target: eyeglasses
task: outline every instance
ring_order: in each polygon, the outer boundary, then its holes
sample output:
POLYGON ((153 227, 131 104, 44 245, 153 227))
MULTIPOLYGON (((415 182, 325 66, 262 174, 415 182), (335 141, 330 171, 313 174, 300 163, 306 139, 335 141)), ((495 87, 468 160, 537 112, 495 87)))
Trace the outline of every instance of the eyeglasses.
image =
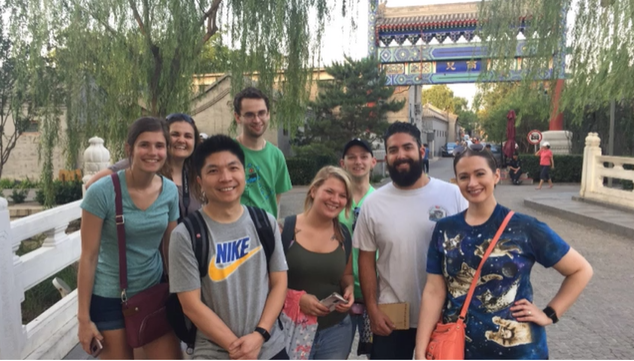
POLYGON ((248 112, 240 116, 243 118, 248 121, 251 121, 255 119, 256 116, 256 114, 259 119, 264 119, 268 114, 268 110, 259 110, 257 114, 252 112, 248 112))
POLYGON ((195 122, 192 117, 186 114, 182 113, 172 113, 166 117, 166 122, 170 123, 178 121, 185 121, 191 124, 195 124, 195 122))

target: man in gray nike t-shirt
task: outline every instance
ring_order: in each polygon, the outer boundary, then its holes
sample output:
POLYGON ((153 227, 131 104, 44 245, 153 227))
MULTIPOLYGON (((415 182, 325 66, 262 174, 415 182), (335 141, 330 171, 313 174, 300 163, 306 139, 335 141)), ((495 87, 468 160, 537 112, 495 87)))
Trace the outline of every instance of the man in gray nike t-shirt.
POLYGON ((277 319, 283 307, 287 285, 287 267, 279 230, 273 216, 268 215, 275 237, 275 248, 268 263, 263 247, 248 211, 239 201, 245 186, 244 155, 238 143, 226 136, 218 135, 210 138, 197 147, 194 156, 194 162, 207 203, 201 210, 209 235, 208 274, 201 279, 189 234, 182 223, 172 232, 169 248, 170 291, 177 293, 185 313, 198 327, 193 359, 288 359, 284 346, 284 332, 279 329, 277 319))

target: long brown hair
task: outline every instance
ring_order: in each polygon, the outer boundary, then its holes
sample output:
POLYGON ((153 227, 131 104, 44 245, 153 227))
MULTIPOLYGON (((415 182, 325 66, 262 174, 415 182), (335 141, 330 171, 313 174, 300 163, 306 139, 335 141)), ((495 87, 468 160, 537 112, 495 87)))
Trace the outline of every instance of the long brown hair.
MULTIPOLYGON (((166 116, 166 122, 168 129, 173 124, 177 122, 184 122, 188 124, 193 128, 194 134, 194 144, 192 154, 184 160, 183 168, 186 169, 189 188, 194 196, 200 200, 204 201, 202 197, 202 189, 196 180, 197 174, 193 162, 193 155, 196 149, 201 142, 200 138, 200 134, 193 118, 187 114, 181 113, 176 113, 166 116)), ((161 171, 161 174, 173 181, 173 170, 170 162, 166 162, 161 171)))
MULTIPOLYGON (((353 199, 351 181, 347 172, 338 167, 332 166, 325 166, 318 171, 310 185, 304 203, 304 213, 308 212, 313 207, 314 199, 311 194, 315 190, 322 186, 327 179, 334 178, 343 182, 346 190, 347 200, 345 208, 345 216, 348 217, 351 209, 353 199)), ((341 229, 341 225, 337 216, 333 220, 335 232, 335 236, 340 243, 344 243, 344 237, 341 229)))

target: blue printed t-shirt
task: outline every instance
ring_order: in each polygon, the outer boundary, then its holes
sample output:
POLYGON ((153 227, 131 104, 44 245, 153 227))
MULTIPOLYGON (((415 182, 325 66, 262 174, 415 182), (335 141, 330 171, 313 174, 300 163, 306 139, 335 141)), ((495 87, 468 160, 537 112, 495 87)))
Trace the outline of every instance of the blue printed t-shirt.
POLYGON ((252 150, 240 144, 241 147, 245 154, 245 163, 246 185, 245 190, 241 198, 241 203, 245 205, 257 207, 263 209, 277 218, 277 202, 276 195, 284 193, 288 191, 292 188, 291 181, 285 158, 281 150, 270 143, 266 142, 264 149, 258 151, 252 150))
MULTIPOLYGON (((476 288, 467 314, 465 354, 465 359, 548 359, 548 352, 545 328, 533 323, 516 322, 510 309, 514 302, 523 299, 533 302, 533 293, 529 275, 535 261, 546 267, 556 265, 571 247, 545 224, 532 217, 515 213, 482 269, 480 282, 476 288)), ((428 254, 427 272, 444 276, 447 287, 447 302, 443 311, 443 323, 456 322, 469 289, 472 279, 484 253, 509 210, 498 204, 488 221, 478 226, 470 226, 465 221, 465 212, 440 220, 435 227, 428 254)))
MULTIPOLYGON (((353 234, 354 226, 355 226, 363 203, 369 194, 375 191, 374 187, 370 186, 368 190, 358 203, 353 202, 352 205, 351 210, 346 218, 345 210, 339 214, 339 222, 347 227, 351 235, 353 234)), ((363 298, 362 292, 360 286, 358 267, 358 262, 359 248, 352 248, 352 261, 354 281, 354 294, 355 300, 362 300, 363 298)))
MULTIPOLYGON (((145 212, 137 208, 130 197, 125 177, 125 169, 118 172, 121 187, 123 211, 125 223, 126 249, 128 281, 127 295, 130 297, 160 282, 163 271, 163 266, 159 247, 169 222, 177 220, 179 216, 178 193, 175 183, 162 176, 163 185, 159 196, 145 212)), ((111 177, 104 177, 89 187, 81 204, 81 208, 103 220, 99 253, 94 282, 93 294, 103 297, 116 298, 120 297, 121 293, 119 277, 118 242, 115 219, 115 193, 111 177)))

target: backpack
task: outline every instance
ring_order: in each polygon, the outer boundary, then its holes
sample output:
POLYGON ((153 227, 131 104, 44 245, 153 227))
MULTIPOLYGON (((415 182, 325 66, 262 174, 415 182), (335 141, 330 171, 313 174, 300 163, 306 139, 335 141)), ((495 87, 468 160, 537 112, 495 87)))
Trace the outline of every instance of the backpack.
MULTIPOLYGON (((282 234, 281 236, 284 253, 287 254, 289 248, 294 240, 294 234, 297 215, 285 217, 284 224, 282 234)), ((341 230, 344 237, 344 241, 343 243, 345 254, 347 264, 350 254, 352 250, 352 238, 350 233, 348 229, 344 224, 340 224, 341 230)))
MULTIPOLYGON (((209 251, 210 241, 207 227, 200 210, 199 210, 183 218, 182 222, 188 231, 196 259, 198 263, 199 275, 201 279, 207 276, 208 270, 209 251)), ((194 323, 185 316, 177 294, 171 293, 166 304, 168 319, 176 336, 187 345, 187 353, 191 355, 193 352, 195 343, 197 328, 194 323)), ((255 207, 247 206, 248 211, 252 221, 255 225, 258 237, 265 253, 266 260, 268 264, 275 248, 275 238, 273 229, 267 214, 264 210, 255 207)))

